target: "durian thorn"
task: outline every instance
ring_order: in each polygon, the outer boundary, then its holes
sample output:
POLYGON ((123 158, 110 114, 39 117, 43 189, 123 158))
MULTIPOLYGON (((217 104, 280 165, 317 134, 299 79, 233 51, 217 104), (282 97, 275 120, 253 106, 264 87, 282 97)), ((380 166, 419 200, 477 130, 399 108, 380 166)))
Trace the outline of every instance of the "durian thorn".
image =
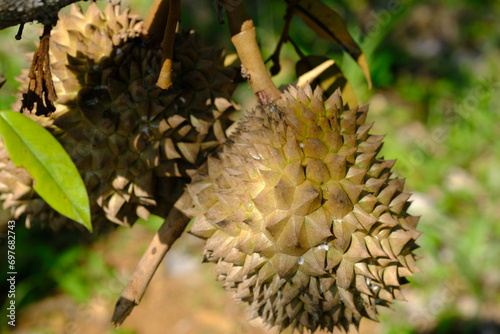
POLYGON ((153 276, 162 260, 175 241, 179 238, 186 227, 189 220, 187 217, 174 207, 169 213, 163 224, 153 238, 144 254, 138 264, 129 282, 125 288, 116 304, 112 319, 112 324, 116 327, 123 323, 135 306, 139 304, 153 276))
POLYGON ((249 17, 243 6, 242 0, 235 5, 233 0, 223 0, 228 18, 229 27, 232 37, 231 39, 241 60, 242 67, 245 71, 244 76, 248 79, 254 93, 259 99, 261 103, 274 101, 280 98, 281 94, 272 81, 270 75, 265 66, 259 47, 257 43, 256 32, 253 22, 249 17), (262 100, 263 96, 265 100, 262 100))
POLYGON ((168 10, 167 22, 166 24, 165 31, 161 45, 162 53, 162 65, 157 84, 157 86, 163 89, 168 89, 172 84, 172 75, 171 77, 174 45, 175 35, 177 28, 177 24, 180 18, 180 0, 171 0, 168 10))

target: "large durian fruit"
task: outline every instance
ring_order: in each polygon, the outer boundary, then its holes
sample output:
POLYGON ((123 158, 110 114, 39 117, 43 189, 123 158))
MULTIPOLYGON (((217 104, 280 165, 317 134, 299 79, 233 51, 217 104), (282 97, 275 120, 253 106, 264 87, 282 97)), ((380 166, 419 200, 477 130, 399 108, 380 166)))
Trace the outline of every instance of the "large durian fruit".
MULTIPOLYGON (((70 155, 81 173, 90 197, 93 226, 111 221, 120 224, 133 224, 138 217, 147 218, 150 213, 165 215, 183 191, 183 187, 196 169, 206 158, 207 154, 225 140, 225 130, 231 123, 230 117, 235 108, 231 98, 235 85, 232 80, 236 70, 224 66, 224 56, 222 51, 204 45, 199 36, 191 31, 176 34, 173 64, 173 86, 166 91, 155 86, 161 66, 161 50, 157 45, 146 45, 140 37, 143 22, 127 11, 121 12, 119 6, 110 4, 102 12, 94 2, 84 14, 78 6, 73 6, 68 14, 61 15, 50 39, 50 58, 54 84, 58 98, 55 112, 47 118, 31 115, 52 132, 70 155)), ((24 212, 37 218, 35 208, 24 200, 24 212)), ((54 218, 58 215, 47 206, 43 209, 51 212, 50 216, 54 218)), ((26 90, 28 79, 24 76, 22 91, 26 90)), ((10 208, 16 215, 20 212, 15 206, 10 208)))
POLYGON ((390 175, 395 161, 377 158, 384 136, 368 134, 372 124, 365 124, 368 107, 350 109, 345 106, 338 90, 325 101, 320 89, 297 89, 292 87, 274 104, 265 105, 247 113, 240 121, 236 131, 216 155, 208 159, 179 202, 178 208, 194 220, 190 232, 206 240, 205 261, 215 262, 219 281, 240 300, 249 303, 252 315, 262 317, 265 322, 282 330, 290 326, 302 332, 308 330, 358 327, 363 316, 377 321, 377 306, 389 306, 395 299, 404 300, 399 286, 417 270, 413 250, 417 248, 415 241, 420 233, 415 230, 419 218, 407 213, 409 194, 403 191, 404 180, 390 175))

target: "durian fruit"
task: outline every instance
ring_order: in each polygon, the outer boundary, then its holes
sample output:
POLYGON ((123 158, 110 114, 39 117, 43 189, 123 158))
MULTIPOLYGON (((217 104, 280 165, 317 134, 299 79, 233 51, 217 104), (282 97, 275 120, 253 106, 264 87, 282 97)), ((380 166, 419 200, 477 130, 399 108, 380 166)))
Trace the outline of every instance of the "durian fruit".
MULTIPOLYGON (((155 85, 161 66, 161 51, 159 46, 145 44, 139 36, 142 31, 142 22, 127 11, 121 12, 119 6, 110 4, 102 11, 93 2, 84 14, 79 7, 73 6, 68 14, 61 15, 57 25, 52 31, 50 45, 50 58, 54 84, 58 98, 55 111, 49 118, 30 116, 42 123, 55 135, 72 158, 81 173, 89 194, 94 225, 105 224, 107 220, 120 224, 133 224, 138 217, 148 218, 150 211, 164 216, 183 191, 183 185, 206 158, 207 154, 225 140, 225 130, 232 122, 230 118, 235 106, 230 97, 236 87, 232 80, 236 70, 224 66, 224 56, 222 51, 204 45, 199 36, 191 31, 176 34, 173 64, 173 87, 164 91, 155 85)), ((28 202, 25 213, 33 212, 28 202)), ((26 90, 26 76, 21 90, 26 90)))
POLYGON ((320 90, 291 88, 274 104, 265 105, 247 113, 240 121, 236 131, 215 155, 209 158, 176 206, 193 220, 191 233, 206 240, 204 255, 206 261, 215 262, 218 278, 236 298, 249 304, 252 315, 262 317, 265 322, 282 330, 291 326, 299 331, 323 329, 331 331, 336 327, 348 330, 351 324, 357 328, 363 316, 377 321, 377 306, 390 306, 394 299, 403 300, 400 285, 417 270, 413 250, 417 248, 415 241, 420 233, 415 230, 419 218, 407 213, 409 194, 403 191, 404 180, 390 175, 395 161, 377 158, 384 136, 368 134, 373 124, 365 124, 368 107, 350 109, 344 105, 338 90, 325 101, 320 90))

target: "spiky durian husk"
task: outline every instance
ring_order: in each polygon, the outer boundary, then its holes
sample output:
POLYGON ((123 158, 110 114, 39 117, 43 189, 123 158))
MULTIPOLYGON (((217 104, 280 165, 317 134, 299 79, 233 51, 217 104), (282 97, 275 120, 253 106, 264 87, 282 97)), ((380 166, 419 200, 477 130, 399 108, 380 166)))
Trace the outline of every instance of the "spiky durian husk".
MULTIPOLYGON (((50 50, 51 68, 58 98, 55 112, 50 115, 46 127, 55 135, 72 158, 82 175, 90 197, 93 224, 99 225, 109 220, 119 224, 133 224, 138 217, 148 218, 150 211, 164 216, 182 192, 182 188, 196 168, 205 160, 207 154, 225 140, 224 130, 231 124, 229 117, 234 108, 231 96, 235 88, 232 79, 236 70, 225 67, 223 52, 204 45, 199 36, 192 32, 176 34, 173 64, 173 87, 164 91, 155 85, 161 65, 161 51, 158 46, 145 45, 139 36, 142 31, 142 23, 127 11, 120 13, 119 7, 109 4, 103 12, 93 2, 84 14, 79 7, 73 6, 69 14, 61 15, 58 24, 51 34, 50 50)), ((31 116, 39 122, 47 122, 47 118, 31 116)))
POLYGON ((260 316, 268 323, 282 330, 291 326, 301 331, 323 329, 333 331, 334 327, 348 329, 351 324, 357 327, 362 317, 377 319, 376 305, 388 306, 395 299, 403 299, 400 289, 400 279, 416 271, 414 251, 418 218, 406 213, 410 194, 403 192, 404 179, 390 177, 394 161, 377 158, 383 136, 368 134, 372 124, 364 124, 368 108, 346 109, 338 91, 325 101, 319 88, 313 92, 308 88, 302 89, 290 88, 278 102, 249 112, 240 121, 236 134, 230 137, 217 156, 209 158, 206 166, 188 187, 179 208, 194 219, 191 232, 207 240, 205 248, 205 260, 217 263, 218 279, 222 280, 226 289, 232 291, 238 299, 249 303, 253 316, 260 316))

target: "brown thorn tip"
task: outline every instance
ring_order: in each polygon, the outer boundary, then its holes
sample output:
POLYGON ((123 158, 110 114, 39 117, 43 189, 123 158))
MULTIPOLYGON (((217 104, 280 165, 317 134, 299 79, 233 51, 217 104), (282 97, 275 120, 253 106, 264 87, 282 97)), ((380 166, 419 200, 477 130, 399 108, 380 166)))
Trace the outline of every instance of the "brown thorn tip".
POLYGON ((123 297, 120 297, 115 306, 114 312, 112 318, 112 322, 114 327, 116 328, 120 326, 123 322, 130 314, 134 308, 137 304, 133 301, 123 297))

